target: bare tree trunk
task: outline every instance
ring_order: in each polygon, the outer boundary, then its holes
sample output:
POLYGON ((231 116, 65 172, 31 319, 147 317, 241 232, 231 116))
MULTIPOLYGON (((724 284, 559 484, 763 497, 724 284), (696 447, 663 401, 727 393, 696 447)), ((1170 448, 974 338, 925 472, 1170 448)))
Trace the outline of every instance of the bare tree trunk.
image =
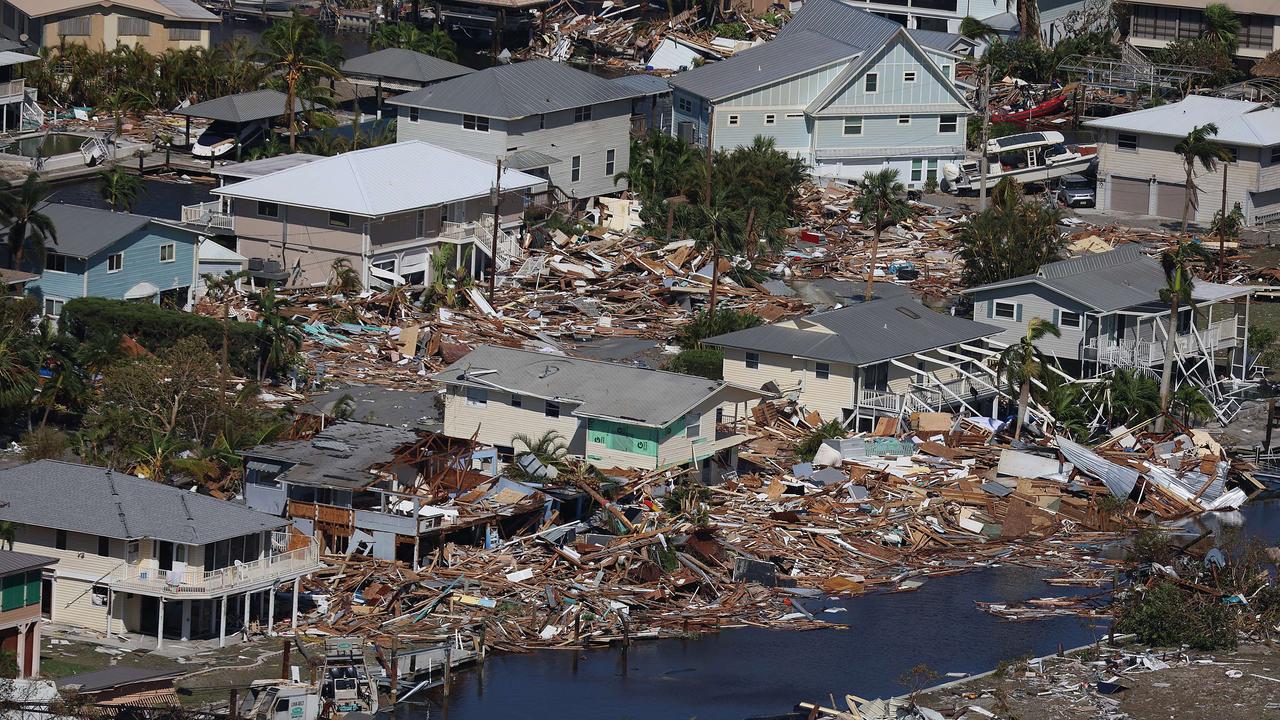
POLYGON ((1170 406, 1174 354, 1176 350, 1177 320, 1179 309, 1179 299, 1175 294, 1171 300, 1171 309, 1168 323, 1160 386, 1160 415, 1155 419, 1154 430, 1157 434, 1164 432, 1165 422, 1165 414, 1170 406))
POLYGON ((1191 206, 1193 189, 1194 184, 1193 177, 1193 165, 1189 163, 1187 166, 1186 177, 1184 206, 1181 221, 1181 230, 1184 235, 1187 231, 1189 210, 1191 206))
POLYGON ((712 252, 712 278, 710 295, 709 300, 709 315, 714 316, 717 302, 718 285, 719 271, 718 267, 719 261, 719 249, 718 245, 713 245, 712 252))
POLYGON ((1018 403, 1018 410, 1014 438, 1016 440, 1020 439, 1022 428, 1026 420, 1027 410, 1030 398, 1030 379, 1026 378, 1021 385, 1018 403))
POLYGON ((296 85, 296 81, 291 78, 287 82, 288 95, 287 98, 287 111, 289 119, 290 137, 290 152, 296 152, 297 120, 297 114, 295 111, 296 85))
POLYGON ((878 223, 874 229, 871 250, 871 255, 866 280, 866 285, 864 295, 864 300, 869 301, 873 299, 873 293, 874 275, 878 253, 878 246, 881 234, 881 229, 878 223))

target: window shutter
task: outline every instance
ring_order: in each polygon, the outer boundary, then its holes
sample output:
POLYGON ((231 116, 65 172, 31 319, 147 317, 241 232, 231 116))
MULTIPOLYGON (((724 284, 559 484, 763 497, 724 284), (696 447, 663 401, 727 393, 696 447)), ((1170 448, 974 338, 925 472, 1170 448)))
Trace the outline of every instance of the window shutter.
POLYGON ((1022 304, 1018 302, 1015 306, 1015 322, 1022 322, 1022 304))
POLYGON ((995 300, 994 299, 987 301, 987 319, 994 319, 994 310, 995 300))

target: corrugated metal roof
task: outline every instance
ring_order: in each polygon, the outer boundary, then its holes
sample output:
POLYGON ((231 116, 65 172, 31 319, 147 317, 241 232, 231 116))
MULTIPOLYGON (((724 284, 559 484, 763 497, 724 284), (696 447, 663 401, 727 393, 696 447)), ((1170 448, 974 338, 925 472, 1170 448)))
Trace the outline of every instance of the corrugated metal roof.
POLYGON ((524 150, 515 152, 509 156, 506 163, 506 167, 518 170, 522 170, 545 167, 561 162, 561 160, 550 155, 533 150, 524 150))
POLYGON ((494 66, 392 98, 387 102, 394 104, 504 119, 511 119, 635 97, 645 93, 560 63, 548 60, 532 60, 523 62, 494 66))
MULTIPOLYGON (((707 64, 673 76, 670 81, 673 86, 695 95, 715 101, 730 97, 822 67, 849 60, 860 53, 860 49, 832 39, 816 32, 804 31, 788 35, 738 53, 728 59, 707 64)), ((808 9, 808 3, 797 19, 808 9)))
POLYGON ((1180 101, 1160 106, 1086 122, 1089 127, 1111 129, 1178 138, 1184 137, 1197 126, 1213 123, 1218 126, 1218 133, 1213 139, 1224 144, 1257 147, 1268 147, 1280 143, 1280 109, 1253 102, 1197 95, 1190 95, 1180 101))
MULTIPOLYGON (((283 116, 287 105, 287 95, 276 90, 265 89, 226 96, 209 100, 176 110, 174 114, 207 119, 241 123, 283 116)), ((302 112, 304 108, 302 101, 294 98, 294 112, 302 112)))
POLYGON ((706 339, 705 344, 775 353, 818 360, 866 365, 997 334, 1000 328, 936 312, 911 299, 889 296, 823 313, 807 316, 796 323, 801 327, 778 324, 761 326, 706 339), (826 329, 801 329, 806 325, 815 325, 826 329))
POLYGON ((435 376, 436 380, 449 384, 494 388, 577 405, 575 409, 564 408, 564 412, 582 416, 613 418, 625 422, 661 427, 670 424, 707 397, 725 387, 725 383, 698 377, 619 364, 488 345, 479 347, 435 376))
POLYGON ((806 0, 801 10, 779 31, 778 40, 804 31, 812 31, 848 45, 865 50, 875 50, 882 46, 903 27, 887 19, 837 0, 806 0))
POLYGON ((948 52, 953 52, 952 48, 957 44, 965 40, 962 36, 952 33, 918 29, 907 29, 908 35, 923 47, 948 52))
MULTIPOLYGON (((374 217, 439 205, 488 195, 496 177, 496 164, 420 141, 407 141, 347 152, 214 189, 215 194, 332 211, 367 217, 374 217)), ((503 169, 502 189, 511 191, 541 186, 546 180, 512 169, 503 169)))
POLYGON ((474 71, 470 68, 426 54, 402 48, 388 48, 350 59, 344 62, 341 68, 345 75, 357 74, 418 83, 423 85, 461 76, 474 71))
POLYGON ((211 170, 212 174, 227 177, 244 179, 258 177, 292 167, 322 159, 326 156, 303 153, 287 153, 281 155, 220 166, 211 170))
POLYGON ((671 87, 667 78, 646 74, 636 74, 614 78, 612 81, 627 88, 641 92, 647 95, 661 94, 671 92, 671 87))
POLYGON ((104 468, 52 460, 42 460, 0 471, 0 496, 8 503, 0 507, 0 519, 33 527, 52 528, 122 539, 152 538, 187 544, 201 545, 225 539, 279 528, 287 524, 286 520, 248 509, 240 505, 104 468))
POLYGON ((150 217, 67 204, 52 203, 43 207, 42 212, 52 220, 57 234, 56 242, 51 241, 46 245, 49 251, 80 258, 89 258, 130 234, 148 225, 151 221, 150 217))
POLYGON ((58 558, 10 551, 0 551, 0 576, 8 575, 19 572, 35 569, 56 563, 58 558))
MULTIPOLYGON (((417 440, 417 433, 406 429, 357 421, 342 421, 333 424, 309 439, 284 441, 255 447, 242 453, 245 458, 276 460, 283 461, 289 466, 280 479, 292 483, 323 487, 358 488, 377 482, 381 479, 369 472, 371 468, 393 462, 398 451, 417 440)), ((417 395, 422 402, 432 402, 431 396, 417 395)))

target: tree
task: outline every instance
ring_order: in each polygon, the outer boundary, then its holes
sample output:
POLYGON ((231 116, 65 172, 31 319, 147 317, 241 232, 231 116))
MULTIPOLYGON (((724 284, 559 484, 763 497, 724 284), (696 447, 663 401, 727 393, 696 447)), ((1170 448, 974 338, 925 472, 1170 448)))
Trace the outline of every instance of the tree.
POLYGON ((679 137, 657 130, 652 130, 645 135, 631 140, 629 169, 614 175, 615 184, 626 182, 628 189, 642 198, 646 205, 652 204, 656 205, 667 198, 678 196, 691 197, 705 180, 705 167, 702 154, 679 137))
POLYGON ((56 245, 57 235, 53 221, 42 211, 48 204, 47 199, 52 191, 36 172, 30 172, 21 185, 6 185, 0 193, 0 218, 9 223, 7 241, 11 269, 20 269, 28 250, 43 254, 46 242, 51 242, 56 245))
POLYGON ((33 398, 39 379, 38 370, 39 358, 23 328, 16 325, 10 325, 0 329, 0 411, 21 412, 25 413, 33 398))
POLYGON ((1162 253, 1161 266, 1165 276, 1165 287, 1160 289, 1160 300, 1169 305, 1170 310, 1165 329, 1166 336, 1160 384, 1160 415, 1156 418, 1154 430, 1158 433, 1164 430, 1165 419, 1164 414, 1168 411, 1171 399, 1170 394, 1173 377, 1173 364, 1177 349, 1176 343, 1180 309, 1184 304, 1194 312, 1193 293, 1195 278, 1190 266, 1193 262, 1205 258, 1205 253, 1198 243, 1179 241, 1174 249, 1162 253))
POLYGON ((115 136, 122 134, 124 116, 132 112, 138 112, 154 105, 154 98, 149 98, 144 94, 133 88, 123 87, 118 87, 103 95, 99 105, 113 116, 115 136))
POLYGON ((457 45, 443 28, 436 26, 425 32, 409 22, 381 24, 371 36, 369 45, 372 50, 395 48, 404 49, 430 55, 449 61, 457 61, 457 45))
POLYGON ((859 183, 860 194, 856 202, 863 226, 871 228, 873 233, 864 296, 864 301, 870 301, 873 297, 873 286, 880 239, 883 231, 910 217, 911 213, 910 207, 903 198, 905 187, 898 180, 898 170, 885 168, 879 171, 866 173, 859 183))
POLYGON ((1107 408, 1108 423, 1113 426, 1117 424, 1134 424, 1143 422, 1159 414, 1160 408, 1158 383, 1151 377, 1131 369, 1120 368, 1112 372, 1107 379, 1105 390, 1108 397, 1107 408), (1124 415, 1118 415, 1117 410, 1122 411, 1124 415))
POLYGON ((272 286, 251 296, 258 306, 261 325, 265 331, 259 351, 258 378, 261 382, 268 374, 277 373, 293 364, 297 353, 301 346, 302 334, 297 321, 286 317, 282 314, 280 301, 272 286))
POLYGON ((972 216, 958 226, 956 236, 960 246, 958 254, 964 264, 961 277, 967 288, 1034 273, 1043 265, 1061 259, 1066 243, 1057 226, 1061 211, 1038 202, 1023 203, 1021 186, 1011 179, 1005 177, 993 188, 991 208, 972 216))
POLYGON ((1185 197, 1181 223, 1182 232, 1187 233, 1188 214, 1199 192, 1194 180, 1194 173, 1197 162, 1207 172, 1215 172, 1219 161, 1230 160, 1230 154, 1224 145, 1212 139, 1218 132, 1218 126, 1212 122, 1194 128, 1175 146, 1174 151, 1183 158, 1185 173, 1185 197))
POLYGON ((1202 37, 1177 39, 1164 47, 1152 52, 1151 59, 1158 64, 1179 65, 1198 68, 1210 72, 1208 76, 1197 76, 1188 81, 1192 87, 1217 88, 1236 81, 1242 74, 1232 58, 1232 54, 1228 46, 1214 40, 1202 37))
POLYGON ((140 177, 127 171, 122 167, 117 165, 109 169, 105 169, 100 172, 100 194, 114 212, 130 212, 142 188, 142 182, 140 177))
POLYGON ((997 32, 989 25, 971 16, 965 16, 961 21, 959 28, 959 34, 966 39, 977 40, 989 40, 997 36, 997 32))
POLYGON ((762 325, 764 320, 759 316, 749 312, 728 309, 713 313, 703 311, 694 315, 689 322, 679 328, 675 336, 676 344, 685 349, 694 349, 702 347, 701 343, 704 339, 762 325))
POLYGON ((1183 424, 1189 426, 1206 420, 1213 417, 1215 413, 1214 407, 1205 397, 1199 389, 1189 384, 1183 384, 1174 394, 1171 403, 1171 407, 1180 418, 1183 424))
POLYGON ((1087 399, 1083 390, 1079 385, 1071 384, 1055 373, 1050 372, 1042 379, 1046 387, 1039 399, 1040 404, 1052 415, 1059 430, 1076 439, 1082 439, 1088 437, 1090 420, 1087 409, 1087 399))
MULTIPOLYGON (((1219 237, 1219 253, 1218 264, 1221 271, 1225 271, 1226 242, 1237 240, 1245 224, 1245 218, 1240 202, 1235 202, 1232 208, 1225 216, 1220 208, 1216 211, 1210 226, 1211 233, 1219 237)), ((1218 280, 1225 282, 1227 278, 1223 276, 1218 280)), ((1222 276, 1224 272, 1218 273, 1222 276)))
POLYGON ((1016 386, 1018 390, 1018 410, 1014 438, 1019 440, 1022 427, 1025 423, 1028 404, 1030 400, 1033 381, 1043 383, 1047 367, 1052 361, 1039 350, 1035 343, 1049 335, 1060 337, 1061 333, 1057 326, 1040 318, 1033 318, 1028 322, 1026 334, 1015 344, 1009 346, 1000 353, 997 366, 997 374, 1007 374, 1011 390, 1016 386))
MULTIPOLYGON (((513 447, 517 445, 525 447, 523 453, 516 447, 516 455, 532 454, 545 467, 563 469, 568 456, 569 443, 558 431, 548 430, 536 438, 520 433, 512 436, 512 443, 513 447)), ((507 469, 508 474, 514 474, 517 479, 530 480, 535 479, 523 470, 519 465, 515 464, 507 469)))
POLYGON ((710 253, 712 267, 710 294, 708 304, 708 313, 715 313, 720 272, 719 265, 722 253, 732 254, 741 249, 744 227, 744 219, 740 211, 721 202, 714 205, 701 204, 685 206, 680 214, 681 226, 694 241, 696 250, 703 253, 710 253))
POLYGON ((1203 30, 1201 34, 1202 38, 1219 43, 1234 53, 1238 43, 1238 37, 1241 30, 1241 23, 1235 12, 1229 6, 1219 3, 1214 3, 1206 6, 1203 12, 1203 30))
POLYGON ((1006 10, 1015 10, 1019 24, 1019 35, 1020 39, 1037 42, 1040 40, 1039 34, 1040 30, 1039 25, 1040 18, 1037 0, 1006 0, 1006 10))
POLYGON ((283 113, 288 120, 290 133, 290 151, 296 151, 297 129, 297 116, 296 109, 300 88, 320 78, 337 79, 341 75, 325 57, 331 53, 313 20, 295 11, 289 19, 275 22, 263 35, 258 60, 278 75, 286 89, 286 104, 283 113))
POLYGON ((333 278, 329 286, 329 291, 333 293, 339 293, 347 295, 354 295, 360 293, 362 286, 359 274, 351 265, 350 261, 345 258, 337 258, 332 263, 333 278))

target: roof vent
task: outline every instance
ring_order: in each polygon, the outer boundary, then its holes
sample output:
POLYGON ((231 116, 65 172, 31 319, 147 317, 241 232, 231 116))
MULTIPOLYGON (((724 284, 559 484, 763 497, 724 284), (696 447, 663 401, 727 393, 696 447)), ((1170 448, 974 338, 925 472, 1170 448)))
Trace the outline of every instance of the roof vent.
POLYGON ((919 319, 922 317, 917 313, 908 307, 900 306, 896 308, 896 310, 910 318, 915 319, 919 319))
POLYGON ((560 368, 556 366, 551 364, 544 365, 544 370, 540 376, 539 374, 539 379, 544 379, 556 373, 558 373, 560 368))

